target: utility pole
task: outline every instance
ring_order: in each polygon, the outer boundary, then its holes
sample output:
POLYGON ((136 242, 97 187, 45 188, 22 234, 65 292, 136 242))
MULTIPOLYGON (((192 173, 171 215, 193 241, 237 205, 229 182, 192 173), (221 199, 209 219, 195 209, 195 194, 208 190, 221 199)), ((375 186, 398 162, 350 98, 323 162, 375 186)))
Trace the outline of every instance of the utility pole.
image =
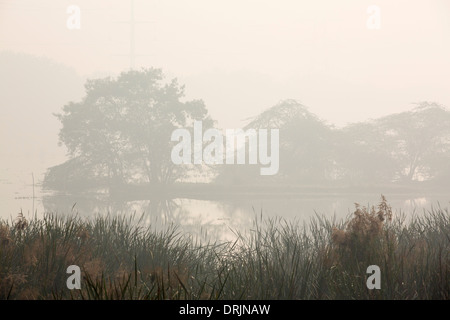
POLYGON ((136 23, 134 15, 134 0, 131 0, 130 17, 130 67, 132 70, 135 66, 135 25, 136 23))
POLYGON ((34 213, 34 209, 35 193, 35 187, 34 178, 34 174, 32 171, 32 216, 34 213))
POLYGON ((125 23, 130 25, 130 43, 129 54, 120 54, 117 56, 128 56, 130 60, 130 69, 134 69, 135 67, 136 56, 151 56, 147 54, 136 54, 135 45, 135 30, 136 24, 143 23, 151 23, 155 21, 136 21, 134 14, 135 10, 134 0, 130 0, 131 4, 130 11, 130 20, 128 21, 117 21, 117 23, 125 23))

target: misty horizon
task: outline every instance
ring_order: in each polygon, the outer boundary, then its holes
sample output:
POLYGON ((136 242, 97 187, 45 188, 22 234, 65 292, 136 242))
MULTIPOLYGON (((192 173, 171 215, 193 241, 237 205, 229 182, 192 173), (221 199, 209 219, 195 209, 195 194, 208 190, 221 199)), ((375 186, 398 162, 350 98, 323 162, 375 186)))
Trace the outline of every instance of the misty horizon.
MULTIPOLYGON (((147 201, 150 194, 144 185, 167 184, 154 191, 162 198, 184 196, 215 202, 220 193, 234 204, 241 195, 285 197, 290 194, 301 198, 315 191, 327 198, 337 190, 356 197, 366 189, 362 202, 386 192, 400 208, 409 207, 408 201, 428 204, 441 198, 447 174, 447 119, 450 97, 447 76, 450 72, 450 27, 445 13, 449 6, 445 1, 379 1, 375 4, 365 1, 303 3, 287 0, 282 5, 268 1, 230 1, 225 5, 202 0, 187 3, 178 1, 79 1, 75 3, 15 1, 4 0, 0 5, 0 73, 2 174, 0 180, 8 215, 22 207, 30 209, 30 194, 37 192, 38 209, 65 210, 76 202, 88 212, 100 204, 108 206, 108 201, 75 200, 77 193, 94 194, 106 187, 112 194, 121 193, 127 206, 135 199, 147 201), (175 129, 192 129, 190 124, 176 122, 190 114, 192 122, 202 116, 213 129, 280 129, 279 171, 269 179, 256 178, 252 165, 222 166, 188 164, 173 168, 168 165, 170 134, 175 129), (48 190, 70 192, 65 200, 44 198, 48 190), (147 81, 152 84, 155 94, 144 90, 147 81), (147 130, 137 119, 151 123, 147 130), (172 108, 158 111, 158 103, 172 108), (113 99, 117 106, 106 101, 113 99)), ((310 211, 349 206, 351 202, 346 196, 342 198, 310 203, 300 202, 310 211)), ((293 204, 285 213, 291 216, 296 211, 293 204)), ((241 205, 245 212, 253 200, 241 205)), ((265 204, 276 209, 277 201, 265 204)), ((205 202, 194 205, 200 211, 205 202)))
POLYGON ((344 1, 254 0, 0 0, 0 300, 181 300, 155 311, 159 303, 149 305, 150 309, 167 317, 263 314, 280 317, 281 311, 305 312, 301 304, 293 311, 271 300, 449 300, 450 198, 450 4, 449 0, 348 0, 344 1))

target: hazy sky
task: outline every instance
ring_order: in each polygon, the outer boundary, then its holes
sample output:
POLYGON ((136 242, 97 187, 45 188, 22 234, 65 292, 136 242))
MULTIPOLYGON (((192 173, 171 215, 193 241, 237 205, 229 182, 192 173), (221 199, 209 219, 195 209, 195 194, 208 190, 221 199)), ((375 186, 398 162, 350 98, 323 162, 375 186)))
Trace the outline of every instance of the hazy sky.
MULTIPOLYGON (((408 109, 411 102, 422 100, 435 100, 450 107, 450 2, 446 0, 396 1, 367 1, 361 0, 347 1, 203 0, 134 0, 135 20, 145 22, 135 25, 135 52, 146 56, 136 56, 136 67, 145 66, 161 67, 171 76, 175 76, 185 83, 188 97, 203 98, 209 110, 222 126, 240 126, 241 120, 258 113, 282 99, 295 97, 324 119, 339 125, 408 109), (365 24, 369 16, 367 9, 373 3, 381 8, 381 30, 369 30, 365 24)), ((130 25, 122 22, 130 19, 131 0, 115 0, 0 0, 0 49, 46 56, 73 68, 81 75, 100 75, 111 72, 119 72, 129 67, 129 58, 119 54, 128 54, 130 49, 130 25), (65 11, 71 3, 81 8, 81 30, 70 30, 65 26, 69 15, 65 11)))
MULTIPOLYGON (((410 109, 411 103, 424 100, 437 101, 450 108, 450 0, 308 0, 134 0, 135 19, 142 22, 135 25, 135 39, 136 67, 160 67, 171 77, 178 77, 186 86, 187 98, 203 98, 212 116, 222 128, 242 127, 248 117, 254 116, 283 99, 296 98, 323 119, 339 126, 410 109), (366 24, 370 16, 367 10, 370 5, 377 5, 381 10, 381 29, 369 30, 366 24)), ((0 198, 4 211, 10 213, 21 207, 31 209, 31 200, 10 200, 31 195, 31 172, 40 181, 46 168, 62 163, 65 158, 65 148, 57 148, 59 124, 54 115, 68 101, 81 98, 83 78, 119 73, 130 68, 130 24, 122 23, 130 20, 132 0, 0 0, 0 198), (81 11, 81 29, 69 30, 66 25, 69 5, 78 5, 81 11), (67 67, 62 68, 43 59, 30 58, 27 54, 45 57, 67 67)))
MULTIPOLYGON (((234 127, 243 125, 243 119, 257 114, 282 99, 291 98, 299 100, 322 118, 337 125, 410 109, 410 103, 422 100, 434 100, 450 107, 450 2, 446 0, 347 0, 343 1, 255 0, 134 0, 135 20, 144 22, 135 25, 135 52, 146 56, 136 56, 136 67, 145 66, 161 67, 168 75, 177 77, 185 84, 188 98, 203 98, 212 115, 222 127, 234 127), (366 9, 373 3, 381 8, 381 29, 371 31, 366 25, 369 15, 366 9)), ((117 73, 129 67, 129 57, 120 55, 130 52, 130 25, 122 22, 130 19, 131 0, 0 0, 0 49, 45 56, 75 69, 80 75, 87 76, 117 73), (81 30, 70 30, 65 26, 69 15, 65 11, 70 4, 81 8, 81 30)))

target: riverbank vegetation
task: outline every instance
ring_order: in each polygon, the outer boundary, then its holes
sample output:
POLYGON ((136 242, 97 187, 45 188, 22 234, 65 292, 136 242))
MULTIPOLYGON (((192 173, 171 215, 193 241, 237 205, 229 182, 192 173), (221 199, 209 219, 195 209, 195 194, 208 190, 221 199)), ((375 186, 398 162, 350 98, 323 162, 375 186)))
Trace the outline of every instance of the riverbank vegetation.
POLYGON ((446 208, 433 208, 415 216, 395 215, 383 196, 378 206, 369 208, 357 205, 352 215, 343 221, 317 216, 306 224, 277 218, 256 217, 251 230, 235 231, 236 241, 217 243, 202 243, 191 235, 185 234, 177 226, 168 225, 161 231, 144 224, 144 218, 108 216, 85 219, 75 216, 62 216, 47 214, 41 219, 25 220, 21 215, 14 221, 0 221, 0 299, 449 299, 450 245, 450 216, 446 208), (65 272, 70 264, 81 267, 81 290, 68 290, 66 283, 69 275, 65 272), (381 289, 368 290, 366 268, 371 265, 379 265, 381 273, 381 289))

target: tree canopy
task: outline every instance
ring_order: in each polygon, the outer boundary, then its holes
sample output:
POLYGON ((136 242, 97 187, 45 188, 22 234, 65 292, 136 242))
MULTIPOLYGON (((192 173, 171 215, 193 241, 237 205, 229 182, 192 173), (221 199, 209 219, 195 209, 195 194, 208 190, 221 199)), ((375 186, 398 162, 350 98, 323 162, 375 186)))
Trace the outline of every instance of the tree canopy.
MULTIPOLYGON (((63 107, 62 113, 55 115, 63 125, 59 135, 60 143, 67 147, 72 160, 77 158, 77 163, 85 169, 78 172, 86 172, 89 179, 102 179, 111 184, 134 182, 144 182, 154 184, 170 184, 185 174, 186 168, 174 165, 170 160, 170 151, 172 144, 169 136, 175 128, 190 126, 195 119, 211 124, 213 123, 202 100, 183 101, 184 87, 179 85, 176 79, 166 82, 161 69, 151 69, 133 70, 121 73, 117 78, 109 77, 101 79, 88 80, 85 86, 86 93, 82 101, 69 103, 63 107)), ((64 166, 54 167, 60 177, 64 172, 68 173, 64 166)), ((48 177, 52 176, 50 171, 48 177)))
MULTIPOLYGON (((280 129, 279 172, 273 176, 260 176, 259 167, 248 164, 229 166, 212 165, 212 172, 217 174, 215 182, 229 184, 274 184, 320 185, 331 183, 340 185, 385 184, 394 182, 431 181, 443 181, 450 176, 450 111, 435 102, 420 102, 412 110, 337 128, 318 118, 303 105, 294 100, 284 100, 253 118, 243 129, 280 129)), ((60 143, 66 145, 71 160, 49 169, 44 184, 55 187, 83 185, 95 187, 142 183, 154 185, 171 184, 177 181, 188 181, 195 166, 175 165, 171 160, 172 147, 171 134, 177 128, 191 129, 195 120, 203 121, 203 130, 211 127, 213 123, 202 100, 184 101, 184 87, 179 85, 176 79, 166 80, 161 70, 151 68, 124 72, 116 77, 88 80, 85 85, 85 95, 81 101, 66 103, 61 113, 56 115, 62 125, 59 136, 60 143)), ((205 173, 205 165, 197 165, 197 169, 205 173)))
POLYGON ((388 184, 394 182, 409 183, 415 181, 441 181, 450 176, 450 111, 435 102, 420 102, 410 111, 390 115, 377 119, 351 124, 341 128, 330 126, 310 112, 306 107, 293 100, 285 100, 261 113, 248 124, 246 128, 280 128, 280 171, 276 177, 268 178, 259 177, 257 171, 246 167, 224 168, 219 176, 218 181, 253 183, 257 181, 292 183, 303 185, 331 183, 343 185, 359 185, 388 184))
POLYGON ((280 169, 278 175, 271 177, 261 177, 258 170, 247 165, 224 168, 217 181, 224 181, 242 183, 252 183, 260 180, 264 182, 283 182, 302 184, 328 180, 331 168, 331 152, 333 141, 332 128, 308 110, 305 106, 294 100, 284 100, 253 118, 244 129, 280 129, 280 169))

